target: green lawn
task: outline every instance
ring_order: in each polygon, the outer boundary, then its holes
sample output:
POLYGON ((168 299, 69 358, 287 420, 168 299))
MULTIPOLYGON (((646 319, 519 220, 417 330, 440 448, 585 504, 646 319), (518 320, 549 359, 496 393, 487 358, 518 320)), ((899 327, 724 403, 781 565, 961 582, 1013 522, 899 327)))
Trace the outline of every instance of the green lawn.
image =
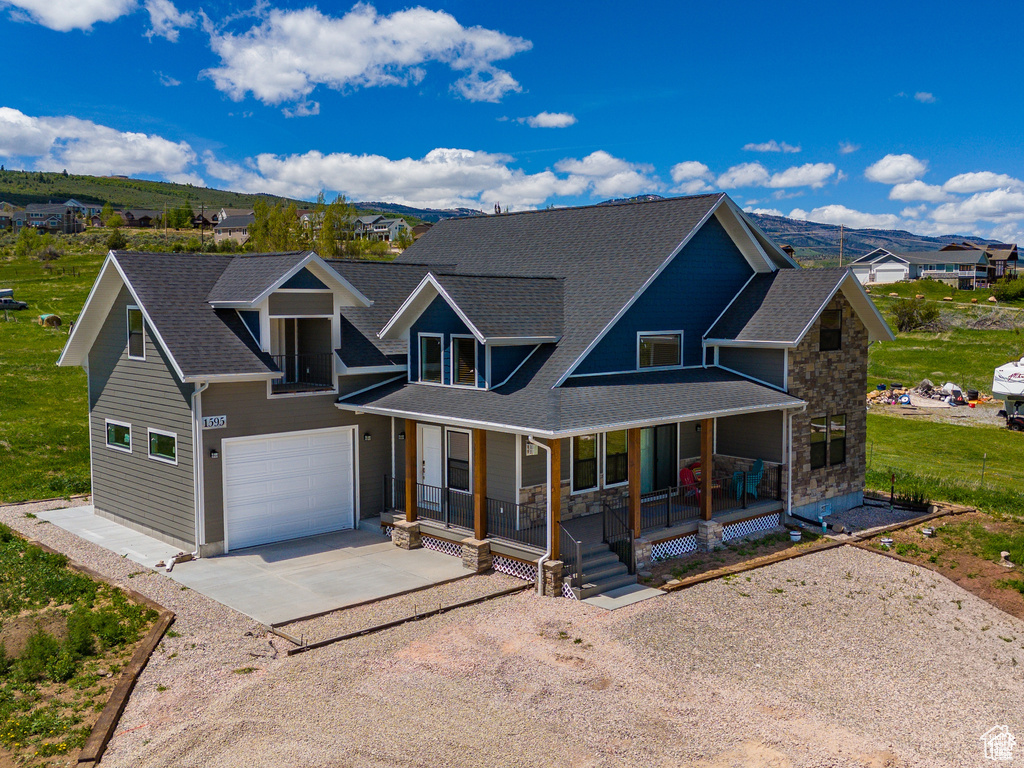
POLYGON ((879 383, 901 383, 907 386, 914 386, 926 377, 938 386, 950 381, 964 388, 990 392, 994 368, 1024 355, 1024 335, 1018 330, 971 330, 958 328, 939 333, 917 332, 898 334, 896 341, 873 344, 869 353, 869 383, 872 387, 879 383))

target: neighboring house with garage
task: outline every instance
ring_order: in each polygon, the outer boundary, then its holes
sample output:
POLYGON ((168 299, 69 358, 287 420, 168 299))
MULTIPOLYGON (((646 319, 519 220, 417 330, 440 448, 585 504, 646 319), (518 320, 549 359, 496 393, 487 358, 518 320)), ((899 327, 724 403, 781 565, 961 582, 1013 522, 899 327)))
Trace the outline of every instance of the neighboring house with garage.
POLYGON ((95 509, 103 514, 204 555, 348 527, 375 517, 400 547, 426 546, 461 556, 473 568, 493 567, 543 581, 547 593, 580 596, 636 579, 631 573, 654 558, 687 552, 778 525, 789 512, 811 519, 861 503, 865 469, 867 347, 892 335, 857 279, 843 269, 801 269, 722 194, 447 220, 436 225, 394 262, 324 261, 314 254, 210 255, 110 253, 59 362, 86 366, 88 373, 95 509))
POLYGON ((988 253, 981 249, 967 249, 913 252, 895 252, 879 248, 853 261, 851 265, 852 270, 862 284, 889 284, 907 280, 934 279, 961 290, 972 290, 979 287, 986 287, 996 279, 995 269, 990 263, 988 253))

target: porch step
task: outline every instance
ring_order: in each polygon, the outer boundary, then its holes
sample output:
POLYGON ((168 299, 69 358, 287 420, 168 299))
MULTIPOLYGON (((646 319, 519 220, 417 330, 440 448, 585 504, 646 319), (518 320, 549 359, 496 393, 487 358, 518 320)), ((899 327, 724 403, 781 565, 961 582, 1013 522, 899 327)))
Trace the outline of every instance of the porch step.
POLYGON ((604 542, 588 545, 581 551, 582 559, 581 569, 582 575, 582 585, 572 587, 578 599, 583 599, 615 589, 636 583, 636 576, 628 574, 628 568, 604 542))
POLYGON ((625 573, 617 577, 606 579, 596 583, 586 583, 579 590, 573 589, 579 599, 582 600, 596 595, 605 593, 624 586, 637 584, 636 576, 625 573))

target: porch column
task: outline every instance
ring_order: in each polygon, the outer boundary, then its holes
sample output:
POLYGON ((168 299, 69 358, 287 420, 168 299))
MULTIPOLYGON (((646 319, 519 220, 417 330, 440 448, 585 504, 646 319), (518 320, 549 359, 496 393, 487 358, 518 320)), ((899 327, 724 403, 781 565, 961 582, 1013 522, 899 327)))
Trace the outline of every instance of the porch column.
POLYGON ((551 526, 551 539, 549 543, 552 560, 560 560, 561 483, 561 439, 553 438, 549 440, 551 467, 551 476, 547 493, 550 500, 552 521, 551 526))
POLYGON ((642 431, 638 428, 627 430, 627 462, 628 484, 629 524, 632 529, 634 539, 640 538, 642 530, 641 503, 641 446, 640 436, 642 431))
POLYGON ((416 486, 418 478, 417 422, 410 419, 405 419, 405 509, 407 522, 415 522, 417 518, 417 497, 416 486))
POLYGON ((473 464, 474 468, 473 477, 474 509, 474 535, 477 540, 484 540, 487 535, 487 511, 486 507, 487 489, 486 484, 487 470, 486 431, 481 429, 473 429, 473 464))
POLYGON ((713 419, 702 419, 701 424, 701 492, 700 503, 702 520, 711 520, 713 509, 712 503, 713 455, 714 423, 713 419))

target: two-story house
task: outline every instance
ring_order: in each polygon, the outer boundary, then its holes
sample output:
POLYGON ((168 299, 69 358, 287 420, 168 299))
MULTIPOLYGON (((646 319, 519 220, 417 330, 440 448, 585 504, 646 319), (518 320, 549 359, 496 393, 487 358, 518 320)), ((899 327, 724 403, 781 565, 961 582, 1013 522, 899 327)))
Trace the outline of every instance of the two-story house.
POLYGON ((399 547, 427 546, 541 582, 547 594, 580 595, 628 580, 638 565, 779 525, 788 512, 814 518, 861 502, 865 468, 866 416, 863 404, 868 343, 893 337, 857 279, 844 269, 802 270, 721 193, 687 198, 446 220, 437 224, 394 262, 325 261, 311 253, 228 255, 110 253, 59 362, 88 369, 94 505, 99 513, 204 555, 355 526, 360 519, 377 518, 399 547))
POLYGON ((358 238, 389 242, 393 242, 404 234, 410 234, 412 230, 404 219, 398 218, 388 218, 381 215, 366 215, 355 218, 353 222, 353 235, 358 238))

